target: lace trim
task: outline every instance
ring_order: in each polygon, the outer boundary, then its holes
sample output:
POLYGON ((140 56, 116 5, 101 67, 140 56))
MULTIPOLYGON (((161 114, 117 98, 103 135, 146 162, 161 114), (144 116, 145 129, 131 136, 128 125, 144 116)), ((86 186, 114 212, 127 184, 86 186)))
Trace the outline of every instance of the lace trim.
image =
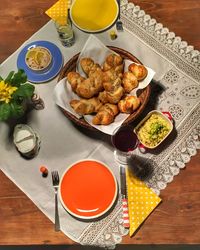
POLYGON ((157 23, 155 19, 151 18, 150 15, 145 14, 145 11, 141 10, 139 6, 136 6, 132 3, 130 3, 126 0, 122 0, 121 3, 122 19, 124 26, 135 34, 148 44, 159 53, 164 56, 172 62, 181 70, 189 75, 198 81, 200 81, 200 52, 186 42, 182 40, 179 36, 176 36, 174 32, 170 32, 168 28, 164 27, 161 23, 157 23))
POLYGON ((200 149, 200 105, 197 106, 190 115, 190 119, 186 119, 181 125, 181 127, 177 132, 177 139, 172 142, 170 147, 167 148, 158 155, 151 158, 154 163, 154 175, 146 184, 151 188, 158 194, 159 194, 162 189, 166 188, 167 184, 173 181, 174 176, 178 175, 181 169, 185 167, 185 164, 189 162, 192 156, 196 155, 198 149, 200 149))
MULTIPOLYGON (((196 80, 200 82, 200 52, 189 45, 174 33, 169 31, 169 30, 145 13, 140 7, 128 2, 127 0, 121 0, 122 21, 125 27, 130 31, 131 31, 158 53, 159 53, 172 62, 178 68, 196 80)), ((160 191, 166 187, 167 183, 172 182, 175 175, 179 173, 180 169, 184 168, 186 163, 190 161, 191 156, 195 155, 200 147, 200 123, 199 119, 200 115, 200 104, 190 113, 190 119, 186 119, 179 127, 177 137, 175 141, 171 143, 171 147, 164 150, 158 155, 151 157, 152 162, 153 160, 154 173, 153 177, 146 183, 153 191, 159 195, 160 191)), ((119 198, 115 207, 109 215, 100 221, 94 222, 88 225, 77 240, 79 242, 84 245, 91 245, 104 247, 112 249, 116 247, 114 246, 122 241, 122 236, 128 234, 128 230, 123 227, 121 203, 121 198, 119 198)), ((178 76, 171 72, 174 82, 178 81, 178 76)), ((168 77, 164 80, 168 81, 168 77)))
POLYGON ((118 200, 116 205, 112 212, 106 217, 103 219, 99 221, 91 223, 87 228, 83 231, 78 240, 82 245, 91 245, 105 247, 111 249, 116 247, 114 246, 122 241, 122 236, 128 234, 128 230, 123 227, 122 211, 122 207, 121 196, 118 200))

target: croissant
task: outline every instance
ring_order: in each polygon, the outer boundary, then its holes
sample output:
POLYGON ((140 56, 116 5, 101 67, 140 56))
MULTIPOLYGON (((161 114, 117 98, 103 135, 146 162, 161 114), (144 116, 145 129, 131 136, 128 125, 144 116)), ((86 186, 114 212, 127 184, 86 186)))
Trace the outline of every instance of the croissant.
POLYGON ((132 90, 138 86, 138 81, 135 75, 131 72, 126 72, 123 74, 122 85, 123 86, 126 93, 130 93, 132 90))
POLYGON ((96 125, 108 125, 114 121, 115 117, 118 113, 119 111, 117 105, 107 103, 100 108, 98 112, 94 117, 92 121, 93 124, 96 125))
POLYGON ((138 81, 142 80, 146 77, 148 72, 145 66, 140 64, 133 63, 129 65, 128 70, 131 72, 137 77, 138 81))
POLYGON ((67 79, 70 84, 73 91, 76 92, 76 89, 78 85, 79 84, 84 80, 86 79, 79 74, 80 73, 74 72, 69 72, 67 75, 67 79))
POLYGON ((140 99, 138 97, 134 96, 126 96, 124 99, 120 100, 118 104, 118 109, 119 107, 120 112, 124 113, 128 113, 128 114, 132 113, 139 107, 140 103, 140 99))
POLYGON ((73 108, 76 113, 83 115, 95 113, 99 111, 99 110, 102 106, 102 103, 98 100, 100 99, 93 97, 95 98, 88 99, 72 100, 70 102, 71 107, 73 108))

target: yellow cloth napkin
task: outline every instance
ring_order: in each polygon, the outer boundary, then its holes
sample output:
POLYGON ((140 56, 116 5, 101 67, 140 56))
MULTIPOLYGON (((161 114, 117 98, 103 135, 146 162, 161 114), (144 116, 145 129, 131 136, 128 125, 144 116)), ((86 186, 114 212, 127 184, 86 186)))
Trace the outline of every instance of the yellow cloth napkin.
POLYGON ((67 0, 60 0, 57 2, 45 12, 51 19, 57 22, 61 25, 65 25, 67 22, 68 11, 69 1, 67 0))
POLYGON ((161 200, 152 190, 147 187, 145 183, 136 178, 128 168, 126 168, 126 176, 127 186, 128 200, 129 218, 130 224, 129 235, 132 236, 133 234, 137 229, 144 221, 156 207, 161 201, 161 200))

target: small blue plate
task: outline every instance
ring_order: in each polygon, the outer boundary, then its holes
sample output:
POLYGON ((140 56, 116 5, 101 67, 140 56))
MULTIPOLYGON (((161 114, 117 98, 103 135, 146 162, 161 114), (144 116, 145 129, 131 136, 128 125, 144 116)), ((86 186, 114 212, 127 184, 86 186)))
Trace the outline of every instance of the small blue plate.
POLYGON ((17 63, 18 70, 19 69, 24 69, 24 70, 27 75, 28 81, 35 83, 41 83, 49 81, 55 77, 56 77, 62 68, 63 64, 63 57, 61 52, 59 48, 54 44, 50 42, 46 41, 35 41, 25 46, 20 52, 18 56, 17 63), (26 64, 25 59, 27 51, 31 48, 37 46, 41 46, 47 48, 51 53, 52 57, 52 61, 50 67, 45 70, 41 72, 36 72, 30 69, 26 64))

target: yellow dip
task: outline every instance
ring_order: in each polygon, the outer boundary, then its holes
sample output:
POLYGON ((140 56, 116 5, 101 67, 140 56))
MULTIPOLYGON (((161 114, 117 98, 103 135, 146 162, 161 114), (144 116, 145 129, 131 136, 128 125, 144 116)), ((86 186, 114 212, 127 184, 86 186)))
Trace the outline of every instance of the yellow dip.
POLYGON ((71 14, 72 20, 76 26, 77 26, 81 29, 90 32, 97 32, 106 28, 113 24, 117 17, 118 13, 118 6, 116 0, 75 0, 71 8, 71 14))
POLYGON ((149 147, 149 148, 153 148, 159 144, 169 133, 171 130, 171 124, 164 118, 161 115, 157 114, 152 114, 139 128, 137 131, 137 134, 139 139, 143 145, 149 147))
POLYGON ((33 70, 42 70, 46 68, 50 65, 52 58, 50 51, 44 47, 43 47, 37 46, 39 47, 34 47, 28 50, 26 54, 25 60, 28 67, 33 70))

